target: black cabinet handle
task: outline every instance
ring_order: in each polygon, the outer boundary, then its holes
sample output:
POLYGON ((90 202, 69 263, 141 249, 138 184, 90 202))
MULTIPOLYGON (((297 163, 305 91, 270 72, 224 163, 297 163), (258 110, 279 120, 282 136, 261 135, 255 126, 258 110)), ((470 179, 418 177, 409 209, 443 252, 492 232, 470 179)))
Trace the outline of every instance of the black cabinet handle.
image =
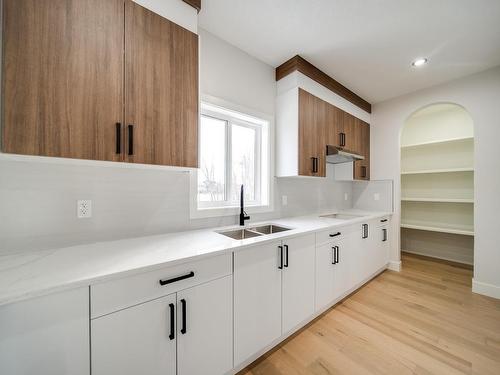
POLYGON ((366 178, 367 176, 367 170, 366 166, 361 166, 361 176, 362 178, 366 178))
POLYGON ((334 234, 329 234, 329 237, 335 237, 341 235, 341 232, 338 232, 334 234))
POLYGON ((382 223, 386 222, 389 220, 387 219, 383 219, 379 221, 382 223))
POLYGON ((362 225, 363 229, 363 234, 362 238, 364 239, 368 238, 369 233, 368 232, 368 224, 364 224, 362 225))
POLYGON ((128 155, 134 155, 134 143, 133 136, 134 126, 132 125, 128 125, 128 155))
POLYGON ((186 334, 187 330, 186 323, 187 305, 186 301, 185 299, 181 299, 181 301, 182 319, 181 333, 184 334, 186 334))
POLYGON ((340 133, 340 145, 341 147, 345 147, 346 143, 346 137, 345 133, 341 132, 343 133, 340 133))
POLYGON ((383 242, 386 242, 387 240, 387 229, 383 228, 385 229, 381 229, 383 230, 383 242))
POLYGON ((285 253, 285 260, 286 258, 284 266, 286 268, 288 268, 289 262, 288 263, 289 259, 289 251, 288 253, 289 248, 288 245, 284 245, 285 253))
POLYGON ((192 270, 191 272, 185 275, 177 277, 171 279, 163 280, 159 280, 160 285, 162 286, 176 282, 190 278, 194 277, 195 275, 195 274, 192 270))
POLYGON ((121 123, 116 123, 116 154, 121 154, 121 130, 122 126, 121 123))
POLYGON ((173 303, 171 303, 169 304, 170 314, 170 332, 169 339, 172 340, 175 338, 175 307, 173 303))
POLYGON ((311 157, 312 163, 312 173, 318 173, 318 158, 314 157, 311 157))
POLYGON ((283 246, 278 246, 278 247, 280 251, 280 266, 279 264, 278 269, 283 269, 283 246))
POLYGON ((335 265, 336 263, 336 246, 332 246, 332 265, 335 265))
POLYGON ((336 263, 339 263, 340 261, 340 247, 338 246, 336 246, 336 263))

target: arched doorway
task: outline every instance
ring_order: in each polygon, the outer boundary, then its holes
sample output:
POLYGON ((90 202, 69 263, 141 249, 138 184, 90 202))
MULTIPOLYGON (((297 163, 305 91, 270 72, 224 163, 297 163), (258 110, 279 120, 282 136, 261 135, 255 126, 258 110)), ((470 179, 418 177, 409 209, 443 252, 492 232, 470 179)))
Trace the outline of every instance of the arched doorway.
POLYGON ((401 251, 473 265, 474 229, 474 136, 472 119, 466 110, 457 104, 447 103, 439 103, 427 106, 413 113, 406 121, 401 134, 401 251))

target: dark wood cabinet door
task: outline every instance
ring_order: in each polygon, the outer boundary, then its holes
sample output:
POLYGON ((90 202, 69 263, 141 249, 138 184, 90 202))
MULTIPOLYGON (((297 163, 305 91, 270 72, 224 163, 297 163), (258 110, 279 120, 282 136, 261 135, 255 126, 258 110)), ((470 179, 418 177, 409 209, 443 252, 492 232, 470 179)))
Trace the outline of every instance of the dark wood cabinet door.
POLYGON ((343 113, 343 118, 342 131, 344 134, 344 144, 343 148, 353 152, 357 152, 356 147, 356 142, 357 144, 356 137, 357 137, 355 123, 355 117, 347 112, 342 111, 343 113))
POLYGON ((311 176, 324 177, 326 174, 326 166, 325 162, 326 152, 325 134, 326 112, 326 103, 305 91, 299 88, 299 175, 304 176, 311 176))
POLYGON ((102 160, 121 160, 122 154, 116 154, 116 124, 122 122, 123 110, 123 57, 124 19, 123 0, 3 0, 3 102, 2 151, 11 153, 102 160))
POLYGON ((354 164, 354 179, 359 180, 370 180, 370 125, 367 123, 357 119, 356 127, 356 131, 358 134, 357 140, 360 154, 366 158, 361 161, 356 161, 354 164))
POLYGON ((127 127, 133 125, 133 150, 129 149, 130 138, 127 130, 126 152, 128 162, 189 167, 198 167, 198 36, 174 23, 128 0, 126 4, 125 41, 125 115, 127 127))
POLYGON ((328 103, 327 104, 327 114, 326 137, 326 144, 333 146, 342 147, 342 142, 341 133, 343 132, 343 128, 344 112, 340 109, 328 103))

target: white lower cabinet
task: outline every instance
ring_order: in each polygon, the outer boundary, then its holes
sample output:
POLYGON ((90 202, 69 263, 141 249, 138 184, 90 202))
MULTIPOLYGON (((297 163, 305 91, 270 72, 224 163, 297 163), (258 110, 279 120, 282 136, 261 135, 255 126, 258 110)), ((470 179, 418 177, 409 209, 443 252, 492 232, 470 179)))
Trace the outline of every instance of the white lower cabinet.
POLYGON ((389 261, 389 248, 390 250, 389 241, 389 225, 385 225, 378 228, 379 234, 378 238, 377 257, 378 268, 386 266, 389 261))
POLYGON ((314 314, 314 300, 315 238, 313 234, 288 239, 245 249, 234 254, 234 350, 235 366, 239 365, 264 349, 283 334, 287 333, 308 318, 314 314))
POLYGON ((233 366, 233 336, 232 277, 228 276, 223 278, 182 291, 177 293, 177 302, 178 310, 177 324, 179 333, 177 343, 178 375, 221 375, 231 370, 233 366), (182 315, 184 310, 186 315, 184 320, 182 315))
POLYGON ((0 374, 5 375, 90 375, 89 330, 89 293, 88 286, 66 292, 53 294, 7 305, 0 306, 0 374))
POLYGON ((132 307, 95 319, 91 321, 92 349, 92 375, 107 375, 111 374, 130 375, 142 374, 153 375, 176 375, 176 345, 177 331, 175 327, 175 314, 176 294, 161 298, 132 307), (174 330, 171 332, 171 322, 174 322, 174 330))
POLYGON ((316 275, 315 298, 315 310, 320 311, 330 304, 335 300, 335 283, 336 269, 335 265, 336 253, 336 248, 337 242, 323 244, 316 247, 316 275))
POLYGON ((353 275, 356 271, 356 252, 349 240, 353 234, 344 234, 338 232, 339 238, 316 246, 316 284, 315 289, 316 293, 315 302, 315 311, 321 311, 347 292, 355 283, 355 279, 353 275))
POLYGON ((91 321, 92 351, 92 375, 107 375, 111 374, 130 375, 144 374, 149 375, 194 375, 198 374, 217 375, 230 371, 232 366, 232 276, 222 278, 103 316, 91 321))
POLYGON ((281 269, 281 241, 252 247, 234 253, 234 364, 237 366, 270 344, 281 336, 281 292, 282 288, 281 269))
POLYGON ((282 272, 282 333, 285 334, 296 327, 314 313, 315 275, 315 235, 310 235, 292 238, 283 241, 284 261, 282 272))

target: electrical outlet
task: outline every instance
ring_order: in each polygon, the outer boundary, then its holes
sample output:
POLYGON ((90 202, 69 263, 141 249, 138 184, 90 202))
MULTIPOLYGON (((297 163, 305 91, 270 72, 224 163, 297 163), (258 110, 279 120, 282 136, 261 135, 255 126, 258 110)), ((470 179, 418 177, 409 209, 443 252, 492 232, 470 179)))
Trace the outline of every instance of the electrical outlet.
POLYGON ((374 199, 375 201, 379 201, 380 199, 380 194, 378 193, 374 193, 374 199))
POLYGON ((78 200, 77 203, 77 217, 80 218, 91 218, 92 216, 92 201, 90 200, 78 200))
POLYGON ((282 197, 282 204, 283 206, 287 206, 288 202, 287 197, 288 196, 284 195, 282 197))

